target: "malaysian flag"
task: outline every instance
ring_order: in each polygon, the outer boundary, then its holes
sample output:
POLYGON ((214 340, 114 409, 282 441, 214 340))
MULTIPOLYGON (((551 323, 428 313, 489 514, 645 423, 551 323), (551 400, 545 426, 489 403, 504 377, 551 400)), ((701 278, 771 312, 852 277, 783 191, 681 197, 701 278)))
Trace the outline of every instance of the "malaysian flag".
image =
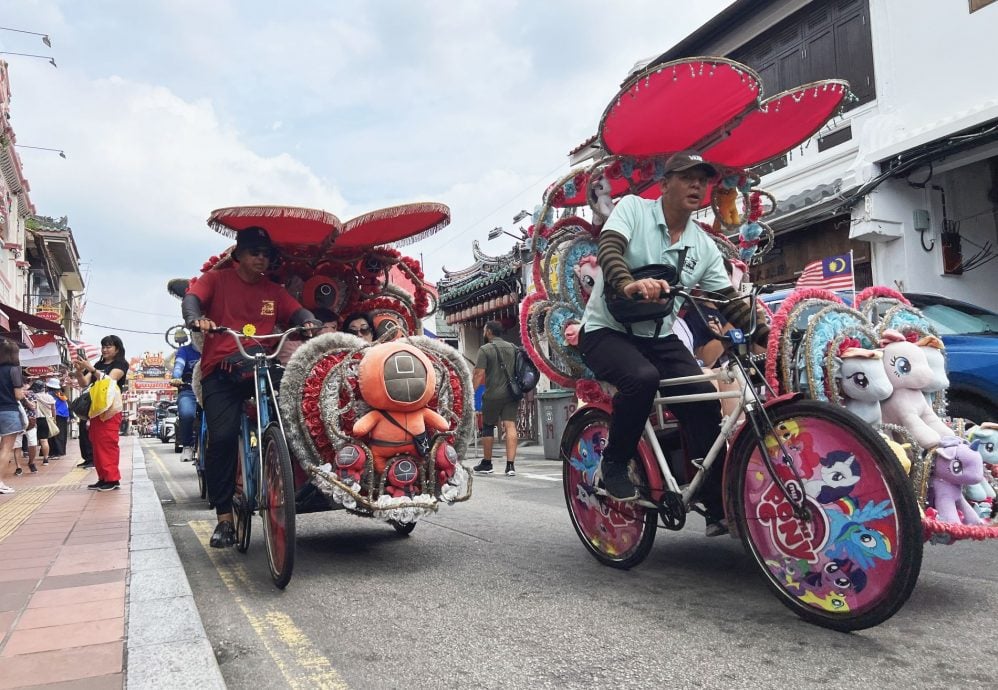
POLYGON ((796 284, 796 288, 820 288, 832 291, 854 289, 854 279, 851 253, 815 260, 806 265, 796 284))

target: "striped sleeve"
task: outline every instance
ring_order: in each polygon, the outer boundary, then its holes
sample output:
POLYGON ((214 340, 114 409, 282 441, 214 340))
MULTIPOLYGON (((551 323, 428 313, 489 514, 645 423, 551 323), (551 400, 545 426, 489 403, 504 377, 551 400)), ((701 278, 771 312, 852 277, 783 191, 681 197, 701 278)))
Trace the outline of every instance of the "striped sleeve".
MULTIPOLYGON (((751 311, 747 298, 717 305, 719 310, 731 324, 744 331, 748 330, 751 324, 751 311)), ((757 308, 757 328, 753 337, 753 342, 763 347, 767 345, 770 329, 766 322, 761 308, 757 308)), ((738 298, 739 294, 731 286, 715 291, 726 299, 738 298)))
POLYGON ((624 253, 628 240, 621 234, 603 229, 599 236, 597 258, 603 273, 604 285, 609 286, 614 290, 618 292, 622 291, 623 287, 634 280, 624 257, 624 253))

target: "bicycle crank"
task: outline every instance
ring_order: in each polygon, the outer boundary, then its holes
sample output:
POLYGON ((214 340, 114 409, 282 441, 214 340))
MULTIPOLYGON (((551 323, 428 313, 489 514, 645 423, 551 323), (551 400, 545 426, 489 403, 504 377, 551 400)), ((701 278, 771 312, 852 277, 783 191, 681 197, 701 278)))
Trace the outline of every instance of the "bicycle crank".
POLYGON ((677 531, 682 529, 685 525, 687 513, 686 506, 680 493, 666 491, 657 507, 665 528, 670 530, 677 531))

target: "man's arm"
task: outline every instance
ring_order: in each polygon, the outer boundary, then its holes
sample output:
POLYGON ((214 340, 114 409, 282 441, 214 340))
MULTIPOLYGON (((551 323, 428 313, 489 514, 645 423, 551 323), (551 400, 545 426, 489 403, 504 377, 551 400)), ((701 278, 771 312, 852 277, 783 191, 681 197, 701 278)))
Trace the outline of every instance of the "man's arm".
POLYGON ((473 371, 473 388, 477 389, 479 386, 484 385, 486 378, 486 373, 484 369, 475 368, 473 371))
POLYGON ((485 384, 486 378, 486 372, 488 364, 488 360, 486 348, 490 343, 486 343, 479 349, 473 372, 473 387, 477 389, 481 385, 485 384))
MULTIPOLYGON (((718 294, 724 299, 733 301, 716 305, 718 310, 731 324, 740 329, 747 332, 750 327, 752 314, 748 299, 735 291, 724 268, 720 252, 715 249, 709 259, 710 263, 700 282, 702 288, 718 294)), ((753 338, 755 344, 765 347, 768 341, 770 329, 766 323, 761 307, 757 307, 757 326, 753 338)))

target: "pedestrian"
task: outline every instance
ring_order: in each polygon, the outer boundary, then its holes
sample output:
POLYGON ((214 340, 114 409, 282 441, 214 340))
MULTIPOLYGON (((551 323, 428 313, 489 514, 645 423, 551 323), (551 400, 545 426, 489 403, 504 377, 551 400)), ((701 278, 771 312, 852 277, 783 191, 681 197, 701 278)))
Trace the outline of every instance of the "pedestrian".
POLYGON ((237 446, 241 415, 245 401, 254 395, 252 368, 238 352, 233 338, 227 334, 209 333, 216 325, 242 331, 249 326, 259 333, 274 333, 279 323, 318 328, 322 324, 280 285, 266 275, 279 255, 265 228, 252 226, 237 232, 235 248, 232 253, 233 267, 204 273, 189 289, 182 301, 182 313, 185 324, 205 334, 201 363, 202 401, 209 439, 205 453, 205 471, 208 497, 216 512, 217 524, 209 541, 211 548, 226 548, 236 543, 232 501, 236 484, 237 446))
MULTIPOLYGON (((15 463, 19 451, 27 462, 30 472, 37 472, 37 467, 35 463, 38 454, 39 446, 37 435, 36 412, 37 407, 34 398, 29 386, 25 391, 25 395, 20 401, 23 411, 22 420, 27 425, 15 442, 14 452, 15 456, 15 463)), ((16 467, 15 474, 20 474, 20 468, 16 467)), ((22 380, 25 374, 22 370, 22 380)))
POLYGON ((33 395, 35 404, 36 434, 38 438, 39 450, 43 465, 48 465, 51 448, 49 439, 58 435, 58 426, 54 424, 55 406, 55 398, 46 391, 45 381, 37 380, 30 384, 30 391, 33 395))
MULTIPOLYGON (((115 412, 113 406, 110 410, 89 419, 89 439, 93 448, 93 459, 98 476, 98 482, 87 486, 91 490, 104 491, 120 489, 119 450, 119 429, 122 415, 120 408, 115 412)), ((101 356, 94 364, 81 357, 74 361, 76 375, 81 386, 85 387, 105 378, 110 378, 121 392, 127 389, 127 373, 130 366, 125 358, 125 350, 122 340, 117 335, 108 335, 101 340, 101 356)))
MULTIPOLYGON (((0 338, 0 463, 4 459, 15 464, 15 474, 21 474, 17 461, 14 448, 16 439, 26 426, 20 401, 24 396, 24 382, 19 361, 19 349, 16 343, 6 338, 0 338)), ((0 493, 14 493, 13 489, 0 480, 0 493)))
POLYGON ((482 400, 482 422, 483 460, 473 468, 476 473, 493 474, 492 458, 495 432, 497 423, 502 422, 505 441, 506 459, 505 474, 510 477, 515 476, 515 461, 518 439, 516 424, 519 400, 514 398, 508 384, 508 378, 514 370, 516 351, 513 345, 501 337, 504 331, 500 322, 492 320, 486 323, 483 330, 483 337, 486 342, 479 350, 473 374, 473 385, 477 387, 484 384, 485 390, 482 400))
MULTIPOLYGON (((55 399, 55 416, 58 429, 58 433, 56 438, 57 448, 54 457, 63 457, 66 453, 70 413, 67 399, 65 394, 62 389, 62 383, 58 378, 52 377, 46 382, 46 386, 55 399)), ((54 458, 50 453, 50 459, 54 458)))
MULTIPOLYGON (((725 299, 738 297, 723 267, 722 257, 715 242, 690 216, 700 208, 710 184, 719 172, 694 151, 676 153, 666 161, 658 199, 647 200, 631 194, 622 198, 611 212, 599 236, 598 261, 601 267, 583 316, 579 339, 581 356, 596 378, 616 386, 608 442, 601 458, 598 479, 610 497, 620 502, 641 498, 628 473, 661 379, 703 374, 697 362, 672 331, 675 312, 667 298, 671 285, 661 278, 647 277, 636 279, 633 272, 649 265, 669 265, 682 285, 716 292, 725 299), (636 303, 635 298, 647 303, 665 299, 660 316, 624 325, 613 314, 636 303)), ((687 455, 694 463, 706 456, 721 424, 721 410, 717 399, 669 406, 679 421, 687 455)), ((721 490, 721 463, 706 475, 700 496, 706 515, 708 537, 727 533, 721 490)), ((751 307, 738 299, 720 307, 725 319, 746 331, 750 321, 751 307)), ((715 389, 708 382, 670 386, 670 395, 711 394, 715 389)), ((762 326, 753 337, 764 345, 769 330, 762 326)))
POLYGON ((76 466, 80 468, 90 469, 95 467, 94 462, 93 447, 89 435, 89 418, 84 415, 76 415, 78 424, 78 442, 82 461, 76 466))
POLYGON ((374 323, 371 317, 366 313, 357 312, 349 315, 343 322, 345 326, 344 330, 349 333, 359 337, 368 342, 373 342, 375 329, 374 323))

